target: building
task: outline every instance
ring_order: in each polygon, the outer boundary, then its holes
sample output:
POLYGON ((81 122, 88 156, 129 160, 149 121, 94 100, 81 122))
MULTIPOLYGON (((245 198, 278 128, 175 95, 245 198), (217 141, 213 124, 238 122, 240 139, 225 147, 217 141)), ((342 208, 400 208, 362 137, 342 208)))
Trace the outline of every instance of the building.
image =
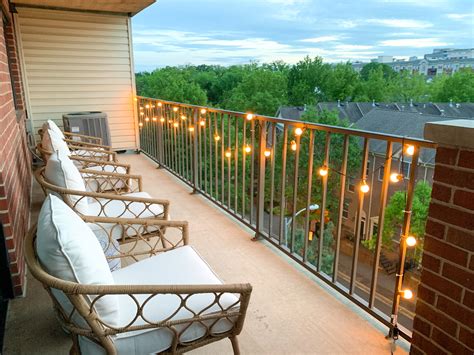
MULTIPOLYGON (((423 58, 411 57, 407 60, 403 59, 396 59, 391 56, 380 56, 377 58, 370 61, 389 65, 394 70, 397 72, 406 71, 415 74, 422 74, 430 78, 444 74, 450 75, 461 69, 466 68, 474 69, 474 48, 469 49, 434 49, 432 54, 425 54, 423 58)), ((368 63, 358 62, 353 63, 353 67, 358 73, 368 63)))

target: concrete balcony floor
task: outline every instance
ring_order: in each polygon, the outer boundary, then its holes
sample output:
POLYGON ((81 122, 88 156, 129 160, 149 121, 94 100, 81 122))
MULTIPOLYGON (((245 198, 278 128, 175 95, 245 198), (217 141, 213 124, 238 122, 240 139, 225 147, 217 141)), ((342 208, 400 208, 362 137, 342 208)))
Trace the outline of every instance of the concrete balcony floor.
MULTIPOLYGON (((171 200, 171 218, 178 220, 188 220, 190 224, 190 242, 225 282, 249 282, 254 286, 245 324, 239 339, 241 354, 390 354, 390 344, 384 337, 388 329, 290 260, 264 241, 257 242, 251 241, 252 233, 238 222, 219 210, 202 196, 190 194, 190 188, 164 170, 157 170, 155 164, 143 156, 134 154, 119 155, 120 161, 131 164, 133 173, 143 175, 144 189, 156 198, 165 198, 171 200)), ((7 323, 5 354, 67 354, 71 345, 70 339, 60 328, 52 311, 51 302, 39 283, 29 275, 26 296, 11 301, 7 323)), ((232 354, 230 341, 224 340, 193 351, 197 354, 232 354)), ((39 186, 34 185, 33 219, 39 210, 43 196, 39 186)), ((405 354, 409 345, 400 339, 396 354, 405 354)))

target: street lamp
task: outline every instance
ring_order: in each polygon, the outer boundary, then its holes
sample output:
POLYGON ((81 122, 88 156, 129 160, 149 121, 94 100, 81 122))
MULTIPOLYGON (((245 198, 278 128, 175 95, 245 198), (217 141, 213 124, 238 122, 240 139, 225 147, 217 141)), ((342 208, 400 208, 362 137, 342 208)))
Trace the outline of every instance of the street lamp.
MULTIPOLYGON (((308 206, 308 208, 306 208, 306 207, 300 210, 295 214, 295 218, 304 211, 305 211, 308 209, 311 211, 313 211, 318 210, 320 206, 317 204, 312 204, 308 206)), ((291 218, 286 222, 285 227, 285 237, 287 234, 287 232, 289 224, 293 221, 293 218, 291 218)))

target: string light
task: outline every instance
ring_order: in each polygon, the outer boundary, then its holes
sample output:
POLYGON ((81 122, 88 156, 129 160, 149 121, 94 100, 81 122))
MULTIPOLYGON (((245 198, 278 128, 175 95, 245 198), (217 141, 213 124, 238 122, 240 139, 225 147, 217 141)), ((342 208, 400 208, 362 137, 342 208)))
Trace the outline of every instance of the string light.
POLYGON ((146 109, 149 109, 150 107, 149 103, 148 105, 147 103, 145 106, 146 109))
POLYGON ((264 156, 266 157, 270 157, 271 155, 271 150, 270 149, 266 149, 264 152, 264 156))
POLYGON ((251 152, 251 148, 250 145, 247 144, 244 148, 244 152, 246 153, 250 153, 251 152))
POLYGON ((201 114, 204 114, 208 111, 204 108, 202 108, 200 111, 201 114))
POLYGON ((319 175, 323 177, 327 176, 328 172, 328 170, 327 166, 324 166, 320 168, 319 171, 319 175))
POLYGON ((416 245, 417 241, 415 237, 410 235, 406 238, 406 242, 407 246, 412 247, 416 245))
POLYGON ((194 127, 190 126, 192 127, 190 127, 187 129, 191 132, 194 132, 194 127))
POLYGON ((232 149, 228 148, 225 153, 225 155, 227 158, 231 158, 231 154, 232 156, 231 151, 231 150, 232 149))
POLYGON ((178 107, 173 107, 173 111, 176 112, 178 111, 178 107))
POLYGON ((138 98, 136 97, 134 97, 134 101, 138 101, 138 98))
POLYGON ((144 109, 141 105, 139 109, 140 109, 141 112, 143 109, 144 109))
POLYGON ((161 121, 162 123, 165 122, 165 118, 163 117, 161 117, 160 119, 160 123, 161 121))
POLYGON ((184 120, 188 119, 187 118, 185 115, 181 115, 181 119, 184 120))
POLYGON ((152 119, 155 123, 157 121, 157 117, 153 117, 152 119))
POLYGON ((141 121, 139 124, 140 129, 142 126, 143 128, 143 123, 141 121))
POLYGON ((151 108, 155 108, 155 105, 151 105, 151 108))
POLYGON ((398 173, 392 173, 390 176, 390 181, 394 183, 396 183, 402 180, 403 179, 403 175, 398 173))
POLYGON ((291 150, 296 151, 297 149, 297 145, 296 141, 292 140, 290 144, 291 146, 291 150))
POLYGON ((361 185, 360 187, 360 191, 363 193, 365 193, 369 192, 370 188, 368 184, 364 180, 361 185))
POLYGON ((415 149, 416 148, 412 145, 407 145, 405 149, 406 154, 410 155, 410 156, 414 155, 415 149))
POLYGON ((149 117, 145 117, 145 121, 148 122, 149 122, 149 117))
POLYGON ((412 299, 413 297, 413 292, 411 290, 407 289, 405 289, 400 292, 403 298, 406 299, 412 299))
POLYGON ((216 142, 220 140, 221 137, 220 136, 216 134, 214 137, 214 138, 216 142))
POLYGON ((159 106, 157 107, 162 107, 162 103, 160 102, 159 101, 157 105, 159 106))
POLYGON ((200 126, 205 126, 205 122, 206 124, 205 120, 202 120, 199 122, 200 126))
POLYGON ((246 115, 246 119, 249 121, 251 121, 254 117, 255 116, 251 113, 249 113, 246 115))
POLYGON ((144 115, 144 112, 140 112, 140 115, 144 115))
POLYGON ((297 127, 294 132, 296 136, 300 136, 303 132, 302 128, 298 127, 297 127))
POLYGON ((173 125, 176 129, 179 125, 178 122, 174 122, 173 125))

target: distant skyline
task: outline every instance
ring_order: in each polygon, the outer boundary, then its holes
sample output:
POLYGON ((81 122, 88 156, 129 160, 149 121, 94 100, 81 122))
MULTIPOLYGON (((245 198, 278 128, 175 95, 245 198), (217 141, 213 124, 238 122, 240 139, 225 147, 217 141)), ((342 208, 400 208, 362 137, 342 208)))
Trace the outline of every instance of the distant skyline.
POLYGON ((322 56, 326 62, 356 61, 367 61, 380 55, 390 55, 401 58, 415 55, 419 57, 435 48, 474 48, 474 0, 367 0, 361 1, 309 0, 160 0, 132 18, 135 67, 136 71, 150 71, 158 67, 191 64, 217 64, 221 65, 244 64, 251 61, 266 62, 281 60, 293 64, 307 56, 322 56))

